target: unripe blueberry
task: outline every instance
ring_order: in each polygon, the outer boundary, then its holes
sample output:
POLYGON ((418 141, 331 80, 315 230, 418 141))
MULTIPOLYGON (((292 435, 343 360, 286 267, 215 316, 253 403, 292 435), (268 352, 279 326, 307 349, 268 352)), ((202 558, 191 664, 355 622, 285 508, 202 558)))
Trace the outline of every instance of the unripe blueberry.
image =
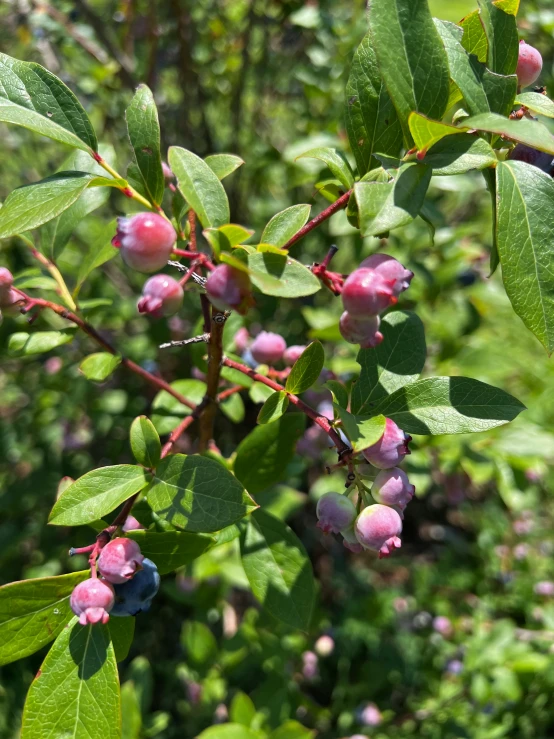
POLYGON ((111 584, 99 578, 91 578, 78 584, 73 591, 70 598, 70 606, 74 614, 79 616, 79 623, 83 625, 99 623, 107 623, 109 619, 109 614, 114 604, 114 590, 111 584))
POLYGON ((0 267, 0 300, 3 295, 7 295, 13 284, 14 279, 12 273, 8 269, 4 267, 0 267))
POLYGON ((523 88, 528 86, 534 83, 541 73, 543 61, 540 52, 532 46, 521 40, 519 47, 519 54, 516 72, 518 79, 519 86, 523 88))
POLYGON ((174 179, 174 175, 171 169, 167 163, 166 162, 162 162, 162 169, 163 173, 166 183, 172 182, 174 179))
POLYGON ((404 510, 407 505, 412 499, 415 492, 415 486, 410 483, 408 477, 404 471, 396 467, 389 469, 385 469, 378 473, 371 490, 371 494, 377 503, 398 507, 400 510, 404 510))
POLYGON ((122 527, 122 532, 126 532, 134 530, 142 530, 147 528, 141 524, 134 516, 128 515, 122 527))
POLYGON ((282 358, 286 347, 286 343, 283 337, 274 333, 262 331, 255 338, 250 348, 253 358, 260 364, 274 365, 282 358))
POLYGON ((395 280, 384 278, 376 269, 356 269, 345 281, 342 292, 342 300, 345 310, 352 316, 356 318, 367 318, 372 315, 376 315, 397 302, 397 298, 393 290, 395 280))
POLYGON ((245 314, 252 303, 251 288, 249 277, 246 273, 234 268, 227 264, 221 263, 209 275, 206 285, 206 293, 211 303, 220 311, 235 310, 241 314, 245 314))
POLYGON ((120 248, 122 258, 128 266, 140 272, 149 273, 156 272, 166 265, 176 240, 176 233, 171 223, 158 214, 143 212, 128 218, 118 218, 117 232, 111 244, 120 248))
POLYGON ((411 281, 414 275, 412 271, 406 269, 399 261, 388 255, 380 253, 376 253, 363 260, 360 265, 359 269, 372 269, 386 280, 393 281, 392 289, 396 297, 403 291, 408 289, 411 281))
POLYGON ((409 452, 408 444, 411 440, 411 436, 404 433, 391 419, 387 418, 386 423, 385 430, 380 440, 373 445, 362 451, 363 455, 371 464, 380 469, 389 469, 397 466, 409 452))
POLYGON ((357 318, 351 315, 348 311, 344 311, 341 316, 339 323, 339 330, 344 339, 349 343, 356 344, 360 344, 361 348, 373 348, 379 345, 383 340, 383 334, 378 330, 380 325, 380 320, 379 316, 369 316, 365 318, 357 318))
POLYGON ((179 310, 183 302, 184 294, 182 286, 174 278, 164 274, 158 274, 148 279, 143 288, 143 295, 138 301, 137 306, 140 313, 147 313, 157 318, 173 315, 179 310))
POLYGON ((366 549, 370 549, 379 552, 379 558, 388 556, 394 549, 401 547, 401 541, 399 537, 402 531, 402 520, 398 512, 389 506, 377 504, 369 506, 362 511, 355 522, 354 529, 358 542, 366 549))
POLYGON ((245 327, 241 327, 235 334, 233 341, 236 352, 241 356, 246 350, 250 342, 250 336, 248 331, 245 327))
POLYGON ((128 581, 122 584, 117 584, 114 586, 115 596, 115 603, 112 610, 112 616, 133 616, 142 611, 147 611, 150 607, 153 599, 158 591, 160 583, 160 576, 154 562, 147 558, 142 559, 142 568, 128 581))
POLYGON ((353 526, 351 526, 347 529, 345 529, 340 532, 343 537, 343 546, 347 549, 355 553, 361 553, 363 549, 362 545, 358 541, 353 526))
POLYGON ((110 582, 116 584, 124 583, 131 579, 140 568, 143 562, 144 557, 141 553, 139 545, 134 541, 130 539, 121 537, 112 540, 106 544, 102 550, 98 559, 98 570, 103 577, 110 582))
POLYGON ((345 529, 351 527, 356 517, 356 508, 349 498, 344 495, 334 492, 330 492, 322 496, 318 501, 316 509, 318 520, 317 526, 325 533, 338 533, 345 529))
POLYGON ((525 162, 535 166, 547 174, 552 174, 554 162, 552 155, 538 150, 524 144, 518 143, 510 152, 507 159, 525 162))
POLYGON ((287 366, 292 366, 300 357, 306 348, 306 346, 298 345, 294 345, 287 347, 283 355, 283 360, 287 366))

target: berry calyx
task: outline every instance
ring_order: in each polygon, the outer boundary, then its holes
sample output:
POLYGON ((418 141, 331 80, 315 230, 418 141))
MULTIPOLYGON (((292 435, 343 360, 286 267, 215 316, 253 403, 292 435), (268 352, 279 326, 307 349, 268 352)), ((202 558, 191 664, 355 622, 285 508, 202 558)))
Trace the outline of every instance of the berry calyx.
POLYGON ((361 348, 373 348, 379 345, 383 340, 383 334, 378 330, 380 325, 380 319, 377 315, 364 318, 357 318, 351 315, 348 311, 344 311, 339 322, 339 330, 344 339, 349 343, 356 344, 360 344, 361 348))
POLYGON ((393 281, 392 289, 395 296, 398 297, 400 293, 408 289, 411 281, 414 275, 413 271, 408 270, 397 260, 387 254, 377 253, 368 257, 361 262, 359 269, 371 269, 388 281, 393 281))
POLYGON ((396 467, 390 469, 382 470, 376 477, 371 490, 371 494, 377 503, 398 507, 402 512, 415 494, 415 486, 410 483, 408 477, 404 471, 396 467))
POLYGON ((118 218, 116 234, 112 241, 113 245, 120 248, 122 257, 127 266, 140 272, 147 273, 155 272, 164 267, 170 257, 176 238, 176 233, 171 223, 158 214, 143 212, 128 218, 118 218))
POLYGON ((142 611, 147 611, 150 607, 153 599, 158 591, 160 583, 160 576, 154 562, 145 557, 142 562, 142 567, 133 578, 122 584, 118 584, 114 585, 115 601, 111 614, 114 616, 133 616, 142 611))
POLYGON ((206 283, 206 292, 209 300, 219 311, 234 310, 244 315, 253 302, 249 277, 246 273, 222 262, 210 274, 206 283))
POLYGON ((533 84, 539 76, 542 70, 543 61, 540 52, 532 46, 521 40, 519 47, 519 53, 516 71, 519 86, 523 88, 533 84))
POLYGON ((143 294, 137 304, 139 313, 147 313, 157 318, 170 316, 177 312, 183 303, 184 293, 183 289, 179 282, 167 275, 163 274, 158 274, 148 279, 143 288, 143 294))
POLYGON ((114 590, 111 584, 99 578, 91 578, 75 586, 70 598, 70 606, 74 614, 79 616, 79 623, 83 625, 101 623, 106 624, 109 619, 109 613, 112 609, 114 604, 114 590))
POLYGON ((318 501, 316 509, 316 514, 318 518, 317 527, 321 529, 324 533, 338 533, 351 527, 356 517, 356 508, 350 499, 344 495, 334 492, 329 492, 321 497, 318 501))
POLYGON ((107 543, 101 551, 98 561, 98 569, 101 575, 108 581, 115 584, 119 584, 124 583, 131 579, 141 567, 144 557, 141 553, 139 545, 131 539, 125 538, 116 538, 107 543))
POLYGON ((367 318, 372 315, 378 314, 396 303, 397 299, 393 289, 396 280, 386 278, 374 269, 356 269, 345 281, 342 292, 342 300, 345 310, 352 316, 358 318, 367 318))
POLYGON ((379 504, 375 504, 364 509, 355 521, 354 528, 357 541, 366 549, 370 549, 379 553, 379 558, 389 556, 395 548, 401 548, 401 541, 399 537, 402 531, 402 520, 398 512, 389 506, 379 504))
POLYGON ((275 333, 262 331, 255 338, 250 348, 251 353, 255 361, 261 364, 273 365, 280 361, 286 349, 286 343, 283 337, 275 333))
POLYGON ((362 451, 363 456, 374 466, 380 469, 389 469, 397 466, 410 451, 408 445, 412 437, 405 433, 399 428, 395 422, 387 417, 386 422, 385 430, 382 437, 376 443, 362 451))
POLYGON ((285 351, 283 355, 283 359, 284 363, 288 366, 292 366, 300 357, 306 348, 306 346, 296 345, 290 345, 285 351))

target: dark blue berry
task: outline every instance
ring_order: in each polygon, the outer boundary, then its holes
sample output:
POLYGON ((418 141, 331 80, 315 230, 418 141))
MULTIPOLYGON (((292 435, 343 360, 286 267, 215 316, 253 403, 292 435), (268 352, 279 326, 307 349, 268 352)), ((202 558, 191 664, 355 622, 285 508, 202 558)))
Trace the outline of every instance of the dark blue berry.
POLYGON ((109 615, 118 616, 134 616, 143 611, 147 611, 150 607, 153 599, 158 591, 160 583, 160 577, 156 565, 150 560, 145 558, 142 563, 142 568, 126 583, 114 585, 115 597, 115 604, 109 615))

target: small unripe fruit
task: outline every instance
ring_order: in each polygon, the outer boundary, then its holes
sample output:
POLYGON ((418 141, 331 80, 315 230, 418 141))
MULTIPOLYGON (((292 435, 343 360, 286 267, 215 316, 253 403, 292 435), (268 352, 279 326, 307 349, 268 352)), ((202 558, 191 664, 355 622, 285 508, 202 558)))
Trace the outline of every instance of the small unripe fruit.
POLYGON ((222 262, 210 274, 206 283, 206 293, 211 303, 220 311, 234 310, 244 315, 253 302, 251 294, 251 287, 249 278, 247 274, 222 262))
POLYGON ((364 509, 355 521, 354 529, 358 542, 366 549, 370 549, 378 552, 380 558, 388 556, 394 549, 401 547, 400 535, 402 531, 402 520, 397 511, 388 506, 376 504, 364 509))
POLYGON ((181 284, 169 275, 159 274, 148 279, 143 288, 143 295, 138 301, 137 306, 140 313, 147 313, 157 318, 170 316, 177 312, 180 308, 183 302, 184 294, 181 284))
POLYGON ((7 295, 13 284, 14 279, 12 273, 8 269, 4 267, 0 267, 0 300, 3 295, 7 295))
POLYGON ((347 549, 355 553, 360 553, 364 550, 362 546, 357 540, 353 526, 352 526, 347 529, 345 529, 340 532, 343 537, 343 546, 347 549))
POLYGON ((528 86, 534 83, 541 73, 543 62, 540 52, 532 46, 521 40, 519 47, 519 54, 516 72, 518 79, 519 86, 523 88, 528 86))
POLYGON ((306 346, 296 345, 292 345, 286 349, 283 355, 283 359, 284 363, 288 366, 292 366, 300 357, 306 348, 306 346))
POLYGON ((121 537, 112 540, 106 544, 102 550, 98 559, 98 569, 101 575, 108 581, 115 584, 119 584, 124 583, 131 579, 140 568, 143 562, 144 557, 141 553, 139 545, 134 541, 130 539, 121 537))
POLYGON ((409 452, 408 444, 411 440, 411 436, 404 433, 391 419, 387 418, 386 423, 385 430, 380 440, 373 445, 363 450, 362 454, 371 464, 380 469, 390 469, 398 465, 409 452))
POLYGON ((166 183, 172 182, 174 179, 174 175, 171 169, 167 163, 166 162, 162 162, 162 169, 163 173, 166 183))
POLYGON ((394 293, 393 288, 395 280, 387 279, 374 269, 356 269, 345 281, 342 292, 342 300, 345 310, 352 316, 356 318, 367 318, 372 315, 378 314, 397 302, 397 298, 394 293))
POLYGON ((396 467, 395 468, 382 470, 375 479, 373 486, 371 490, 371 494, 377 503, 398 507, 400 510, 404 510, 415 494, 415 486, 410 483, 408 477, 404 471, 396 467))
POLYGON ((286 347, 286 343, 283 337, 274 333, 262 331, 255 338, 250 348, 253 358, 260 364, 274 365, 282 358, 286 347))
POLYGON ((318 520, 317 527, 321 529, 324 533, 338 533, 345 529, 351 527, 356 517, 356 508, 349 498, 344 495, 335 492, 331 492, 322 496, 318 501, 316 509, 318 520))
POLYGON ((373 348, 379 345, 383 340, 383 334, 379 331, 380 319, 377 315, 364 318, 357 318, 351 315, 348 311, 344 311, 339 322, 339 329, 342 336, 348 343, 359 344, 361 348, 373 348))
POLYGON ((150 607, 153 599, 158 591, 160 583, 160 577, 156 565, 150 559, 144 558, 142 562, 142 567, 131 580, 122 584, 117 584, 114 586, 115 596, 115 603, 111 612, 113 616, 133 616, 142 611, 147 611, 150 607))
POLYGON ((552 155, 538 150, 524 144, 518 143, 510 152, 508 156, 508 160, 522 161, 537 167, 542 171, 551 175, 554 168, 554 160, 552 155))
POLYGON ((365 259, 361 263, 359 269, 372 269, 386 280, 393 281, 392 289, 396 298, 402 292, 408 289, 411 281, 414 275, 412 271, 406 269, 399 261, 388 255, 380 253, 376 253, 365 259))
POLYGON ((109 613, 112 609, 114 604, 114 590, 111 584, 99 578, 90 578, 76 586, 71 595, 70 600, 70 606, 74 614, 79 616, 79 623, 82 625, 101 623, 106 624, 109 619, 109 613))
POLYGON ((241 327, 235 334, 233 341, 236 352, 241 355, 245 352, 249 345, 250 341, 250 336, 248 331, 245 327, 241 327))
POLYGON ((169 259, 176 240, 176 233, 171 223, 158 214, 143 212, 128 218, 118 218, 117 233, 112 241, 113 245, 120 248, 123 260, 131 268, 144 273, 153 273, 164 267, 169 259))
POLYGON ((142 530, 147 528, 141 524, 134 516, 128 515, 122 527, 122 531, 125 532, 136 530, 142 530))

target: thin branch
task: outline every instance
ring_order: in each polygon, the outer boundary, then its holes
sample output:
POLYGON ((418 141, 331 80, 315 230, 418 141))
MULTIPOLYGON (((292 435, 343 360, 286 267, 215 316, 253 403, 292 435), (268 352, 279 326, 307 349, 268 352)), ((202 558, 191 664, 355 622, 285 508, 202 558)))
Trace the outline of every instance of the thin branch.
POLYGON ((62 275, 56 265, 44 255, 35 248, 31 240, 21 234, 17 236, 29 247, 32 255, 48 270, 58 286, 58 289, 60 296, 71 310, 76 310, 77 306, 74 301, 62 275))
POLYGON ((213 437, 213 429, 217 406, 217 397, 223 353, 223 334, 225 325, 226 315, 212 306, 211 315, 210 341, 208 345, 208 364, 206 396, 208 405, 201 418, 199 446, 200 451, 204 451, 213 437))
POLYGON ((353 191, 354 190, 349 190, 332 204, 311 220, 292 237, 282 248, 284 249, 288 249, 298 241, 334 214, 346 206, 353 191))

